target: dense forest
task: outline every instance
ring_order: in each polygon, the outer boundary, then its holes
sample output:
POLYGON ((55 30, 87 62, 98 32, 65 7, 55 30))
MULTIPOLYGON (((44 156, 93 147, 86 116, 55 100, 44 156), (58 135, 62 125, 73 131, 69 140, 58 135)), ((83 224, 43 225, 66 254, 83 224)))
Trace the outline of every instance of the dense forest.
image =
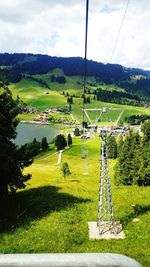
POLYGON ((123 81, 116 84, 121 87, 122 88, 123 88, 128 92, 135 93, 133 92, 137 91, 139 95, 150 96, 150 78, 142 78, 138 80, 134 83, 132 83, 128 81, 123 81))
POLYGON ((140 115, 132 115, 128 117, 125 118, 125 121, 131 125, 139 125, 145 121, 148 120, 150 120, 150 115, 142 114, 140 115))
MULTIPOLYGON (((77 75, 84 76, 84 62, 83 58, 77 57, 64 58, 60 57, 53 57, 46 55, 39 55, 16 53, 15 54, 1 53, 0 56, 0 79, 6 82, 16 82, 22 79, 22 74, 34 75, 35 74, 44 74, 54 69, 59 68, 63 70, 64 74, 68 76, 77 75)), ((130 68, 126 68, 120 65, 116 64, 107 64, 99 63, 88 59, 87 64, 87 76, 95 76, 97 83, 113 84, 118 85, 126 90, 127 92, 142 96, 150 97, 150 72, 140 69, 130 68), (132 79, 132 77, 138 75, 141 77, 137 79, 132 79)))
MULTIPOLYGON (((110 91, 101 89, 102 88, 97 88, 94 92, 98 101, 102 101, 112 103, 124 104, 129 105, 127 104, 138 106, 142 105, 141 100, 143 99, 138 96, 139 95, 134 95, 130 93, 123 92, 114 90, 110 91)), ((143 105, 145 104, 143 101, 143 105)))
POLYGON ((142 128, 143 136, 140 136, 138 132, 136 133, 130 131, 128 135, 124 139, 121 137, 118 143, 118 159, 116 167, 115 180, 117 185, 123 184, 126 185, 136 185, 136 184, 140 186, 142 185, 146 186, 150 185, 150 120, 145 122, 142 126, 142 128))

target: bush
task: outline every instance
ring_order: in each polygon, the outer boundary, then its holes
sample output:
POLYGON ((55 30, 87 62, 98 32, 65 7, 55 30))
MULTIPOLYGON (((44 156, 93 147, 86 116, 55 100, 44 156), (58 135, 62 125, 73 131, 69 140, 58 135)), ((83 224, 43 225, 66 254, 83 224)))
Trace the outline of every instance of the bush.
POLYGON ((75 128, 74 135, 76 136, 80 136, 80 133, 79 128, 75 128))
POLYGON ((66 176, 69 176, 71 174, 68 163, 66 162, 64 162, 61 169, 64 179, 66 180, 66 176))
POLYGON ((55 141, 55 146, 57 149, 57 151, 64 149, 67 145, 67 142, 65 136, 61 134, 60 134, 56 136, 55 141))

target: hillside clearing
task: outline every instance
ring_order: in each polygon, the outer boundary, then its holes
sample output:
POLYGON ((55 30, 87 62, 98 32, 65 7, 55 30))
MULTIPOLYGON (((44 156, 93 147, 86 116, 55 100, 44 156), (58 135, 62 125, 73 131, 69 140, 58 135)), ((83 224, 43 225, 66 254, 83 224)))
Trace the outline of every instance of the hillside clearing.
POLYGON ((109 161, 115 212, 117 220, 121 220, 126 236, 125 240, 111 240, 89 241, 87 225, 88 221, 95 221, 97 216, 99 181, 99 154, 100 142, 97 134, 94 139, 87 142, 88 156, 88 175, 83 175, 84 162, 81 158, 81 139, 76 137, 73 140, 73 146, 69 149, 63 152, 62 158, 63 162, 67 161, 71 170, 71 174, 65 183, 61 173, 60 166, 56 165, 58 159, 58 155, 56 151, 52 150, 36 157, 33 165, 27 168, 26 171, 32 173, 32 178, 28 183, 27 188, 17 193, 17 196, 20 201, 20 210, 17 222, 17 227, 11 227, 10 231, 2 229, 0 244, 0 253, 52 253, 83 252, 107 252, 120 253, 134 258, 140 262, 146 267, 150 264, 148 256, 149 246, 149 236, 148 223, 150 218, 149 207, 149 197, 150 189, 145 187, 130 186, 121 186, 117 187, 114 185, 113 174, 114 160, 109 161), (139 219, 138 223, 133 221, 135 217, 139 219), (133 207, 139 207, 138 211, 133 207))

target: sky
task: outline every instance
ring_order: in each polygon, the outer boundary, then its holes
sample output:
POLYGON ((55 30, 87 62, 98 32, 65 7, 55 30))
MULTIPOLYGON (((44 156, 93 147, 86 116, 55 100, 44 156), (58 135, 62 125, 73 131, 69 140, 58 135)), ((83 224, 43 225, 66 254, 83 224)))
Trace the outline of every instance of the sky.
MULTIPOLYGON (((77 56, 84 57, 85 20, 85 8, 86 0, 0 0, 0 52, 21 53, 47 54, 53 56, 60 56, 64 57, 77 56)), ((116 63, 128 67, 137 67, 150 70, 150 0, 89 0, 89 17, 88 40, 88 50, 87 54, 88 58, 99 62, 108 63, 116 63), (119 30, 128 2, 128 6, 125 18, 119 35, 119 30), (116 41, 118 34, 119 37, 116 45, 116 41), (117 48, 114 51, 115 43, 117 48)))

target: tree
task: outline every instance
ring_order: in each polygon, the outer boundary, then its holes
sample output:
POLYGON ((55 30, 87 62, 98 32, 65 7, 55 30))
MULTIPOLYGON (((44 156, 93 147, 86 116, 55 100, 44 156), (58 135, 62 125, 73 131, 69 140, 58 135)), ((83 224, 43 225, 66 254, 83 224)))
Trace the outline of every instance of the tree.
POLYGON ((131 178, 130 173, 132 162, 133 154, 130 148, 131 148, 132 140, 132 133, 130 132, 129 136, 126 136, 123 146, 119 154, 118 162, 117 163, 116 168, 115 179, 117 184, 121 184, 130 185, 132 184, 132 176, 131 178))
POLYGON ((68 134, 68 146, 72 145, 72 139, 71 134, 68 134))
POLYGON ((22 148, 25 154, 26 155, 27 155, 31 158, 35 156, 39 153, 40 153, 41 149, 41 142, 37 141, 35 137, 33 140, 33 142, 30 142, 23 145, 22 148))
POLYGON ((108 136, 108 158, 115 159, 117 156, 117 144, 116 140, 114 136, 108 136))
POLYGON ((82 123, 82 127, 87 129, 88 127, 88 122, 84 121, 82 123))
POLYGON ((67 97, 67 103, 69 104, 73 104, 73 97, 71 96, 72 97, 67 97))
POLYGON ((53 74, 50 76, 51 82, 55 82, 56 78, 54 74, 53 74))
POLYGON ((117 185, 118 184, 123 184, 127 185, 138 184, 138 182, 140 175, 140 171, 142 159, 141 153, 141 139, 138 133, 134 133, 131 131, 130 131, 128 136, 126 136, 126 137, 119 152, 118 163, 117 161, 115 177, 117 185))
POLYGON ((25 182, 32 176, 29 174, 23 175, 23 168, 31 164, 33 159, 28 156, 23 148, 18 148, 12 141, 16 136, 16 128, 19 121, 15 118, 19 113, 20 108, 19 103, 19 98, 13 100, 12 96, 10 91, 6 88, 1 88, 2 92, 0 95, 0 196, 5 198, 8 194, 8 191, 14 192, 19 188, 25 188, 25 182))
POLYGON ((120 136, 119 135, 118 141, 117 148, 117 152, 118 156, 121 151, 122 146, 123 148, 123 142, 124 144, 122 135, 120 136))
POLYGON ((75 128, 74 133, 75 136, 80 136, 80 133, 79 128, 75 128))
POLYGON ((69 176, 71 174, 68 163, 66 162, 64 162, 61 169, 64 179, 66 180, 66 176, 69 176))
POLYGON ((141 166, 139 172, 138 186, 139 185, 150 185, 150 120, 147 120, 142 126, 142 130, 144 135, 143 137, 141 147, 142 145, 141 151, 142 157, 141 166))
POLYGON ((61 84, 67 83, 66 82, 66 78, 63 76, 59 76, 57 77, 56 78, 56 82, 60 83, 61 84))
POLYGON ((35 137, 33 140, 33 144, 36 144, 37 141, 35 137))
POLYGON ((91 103, 90 96, 87 96, 86 101, 86 103, 91 103))
POLYGON ((64 149, 67 145, 67 142, 65 136, 61 134, 60 134, 56 136, 55 141, 55 145, 57 149, 57 151, 64 149))
POLYGON ((69 103, 68 111, 71 112, 71 104, 69 103))
POLYGON ((142 128, 141 128, 144 135, 144 142, 149 142, 150 140, 150 120, 146 121, 142 126, 142 128))
POLYGON ((47 139, 48 138, 44 137, 43 136, 41 146, 43 151, 47 151, 49 147, 49 145, 47 141, 47 139))

